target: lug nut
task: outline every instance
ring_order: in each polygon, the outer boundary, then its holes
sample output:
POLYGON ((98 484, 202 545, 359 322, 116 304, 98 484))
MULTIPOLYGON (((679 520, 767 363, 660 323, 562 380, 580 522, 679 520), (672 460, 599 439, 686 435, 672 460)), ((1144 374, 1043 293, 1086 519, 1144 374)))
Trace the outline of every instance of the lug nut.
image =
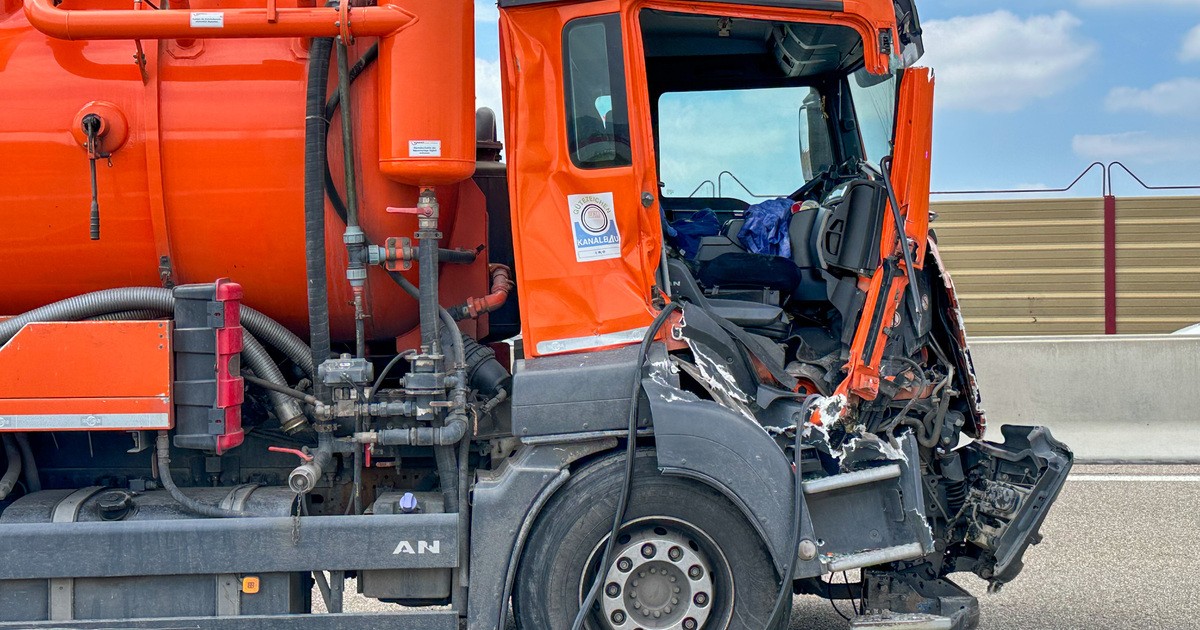
POLYGON ((689 617, 683 620, 683 628, 686 630, 694 630, 698 627, 697 623, 695 619, 689 617))
POLYGON ((703 569, 698 565, 692 565, 688 570, 688 574, 692 579, 696 580, 700 579, 703 575, 703 569))
POLYGON ((615 624, 620 625, 624 623, 626 616, 624 612, 620 610, 615 610, 611 615, 611 619, 615 624))
POLYGON ((623 572, 629 572, 632 568, 632 563, 629 559, 625 558, 621 558, 617 564, 618 569, 623 572))
POLYGON ((606 587, 606 594, 610 597, 616 598, 620 593, 620 588, 618 584, 614 583, 609 583, 606 587))
POLYGON ((693 599, 694 603, 699 606, 705 606, 708 602, 708 597, 706 593, 702 592, 698 592, 693 599))
POLYGON ((648 558, 652 558, 656 553, 656 549, 654 545, 648 543, 641 546, 641 553, 643 557, 648 558))
POLYGON ((683 554, 682 548, 675 546, 671 547, 668 553, 669 558, 673 561, 679 561, 683 554))

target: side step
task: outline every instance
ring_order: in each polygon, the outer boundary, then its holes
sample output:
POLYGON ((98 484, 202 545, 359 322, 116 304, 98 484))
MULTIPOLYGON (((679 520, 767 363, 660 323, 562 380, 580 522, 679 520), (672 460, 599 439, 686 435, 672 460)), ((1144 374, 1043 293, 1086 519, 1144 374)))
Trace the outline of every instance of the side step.
POLYGON ((951 630, 954 622, 949 618, 941 616, 924 614, 896 613, 888 611, 883 611, 855 617, 850 623, 851 629, 887 630, 951 630))

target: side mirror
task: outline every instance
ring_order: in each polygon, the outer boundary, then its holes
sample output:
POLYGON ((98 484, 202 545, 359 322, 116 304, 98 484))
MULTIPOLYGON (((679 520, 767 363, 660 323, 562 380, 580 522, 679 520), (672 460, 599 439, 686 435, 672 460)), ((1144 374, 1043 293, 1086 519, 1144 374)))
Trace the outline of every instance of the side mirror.
POLYGON ((804 99, 799 110, 799 140, 801 168, 805 181, 809 181, 818 173, 829 169, 834 163, 832 145, 829 135, 827 120, 824 113, 820 94, 814 91, 804 99))

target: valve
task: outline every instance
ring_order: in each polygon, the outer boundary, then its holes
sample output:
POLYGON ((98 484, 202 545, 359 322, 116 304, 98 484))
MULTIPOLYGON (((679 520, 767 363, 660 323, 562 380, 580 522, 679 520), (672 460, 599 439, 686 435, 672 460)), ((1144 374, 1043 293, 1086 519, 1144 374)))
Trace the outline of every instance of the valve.
POLYGON ((85 137, 85 148, 89 162, 91 190, 90 223, 90 239, 94 241, 100 239, 100 219, 98 201, 98 193, 96 163, 97 159, 106 159, 108 167, 112 167, 111 153, 102 151, 100 147, 100 138, 104 132, 104 121, 97 113, 89 113, 82 118, 81 127, 85 137))

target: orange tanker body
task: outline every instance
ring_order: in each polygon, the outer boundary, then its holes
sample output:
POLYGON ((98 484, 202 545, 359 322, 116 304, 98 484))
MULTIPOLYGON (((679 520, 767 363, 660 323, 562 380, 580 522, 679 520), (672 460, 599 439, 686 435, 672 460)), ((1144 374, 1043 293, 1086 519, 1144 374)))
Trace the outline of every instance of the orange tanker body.
MULTIPOLYGON (((142 40, 145 73, 133 59, 140 46, 132 40, 68 41, 48 38, 31 26, 19 2, 6 0, 0 13, 0 93, 4 100, 0 129, 0 268, 8 279, 0 296, 0 313, 13 314, 81 293, 121 286, 168 286, 232 276, 244 287, 250 304, 297 332, 307 331, 303 204, 305 105, 307 38, 142 40), (80 119, 94 111, 112 128, 100 148, 112 157, 100 160, 96 172, 101 239, 89 240, 89 168, 80 119)), ((406 131, 439 137, 410 138, 397 128, 379 141, 378 69, 369 68, 353 83, 355 136, 360 166, 379 162, 379 147, 423 139, 439 143, 443 157, 418 166, 433 173, 441 208, 442 247, 475 250, 486 244, 487 220, 483 195, 468 179, 474 169, 473 62, 469 3, 459 2, 455 12, 448 3, 438 10, 464 26, 457 39, 413 27, 384 51, 399 57, 463 58, 466 62, 440 64, 438 72, 421 78, 421 98, 397 86, 386 102, 402 122, 418 115, 426 128, 406 131), (451 130, 440 137, 430 122, 451 130), (460 102, 458 117, 448 114, 460 102)), ((416 217, 385 212, 387 207, 415 206, 417 188, 386 178, 377 167, 359 170, 360 218, 365 233, 381 244, 387 237, 412 235, 416 217)), ((373 340, 399 336, 417 326, 416 304, 377 268, 369 271, 367 332, 373 340)), ((344 276, 346 249, 339 238, 346 226, 331 209, 327 214, 327 269, 333 337, 344 340, 354 337, 352 295, 344 276)), ((487 293, 487 262, 482 259, 470 266, 446 265, 442 302, 450 306, 487 293)), ((58 9, 128 9, 130 2, 66 0, 58 9)), ((224 10, 256 3, 221 0, 191 0, 192 11, 224 10)), ((338 189, 342 189, 341 152, 329 153, 338 189)), ((356 59, 377 39, 361 37, 351 50, 356 59)), ((329 145, 339 144, 340 118, 332 118, 329 145)))

